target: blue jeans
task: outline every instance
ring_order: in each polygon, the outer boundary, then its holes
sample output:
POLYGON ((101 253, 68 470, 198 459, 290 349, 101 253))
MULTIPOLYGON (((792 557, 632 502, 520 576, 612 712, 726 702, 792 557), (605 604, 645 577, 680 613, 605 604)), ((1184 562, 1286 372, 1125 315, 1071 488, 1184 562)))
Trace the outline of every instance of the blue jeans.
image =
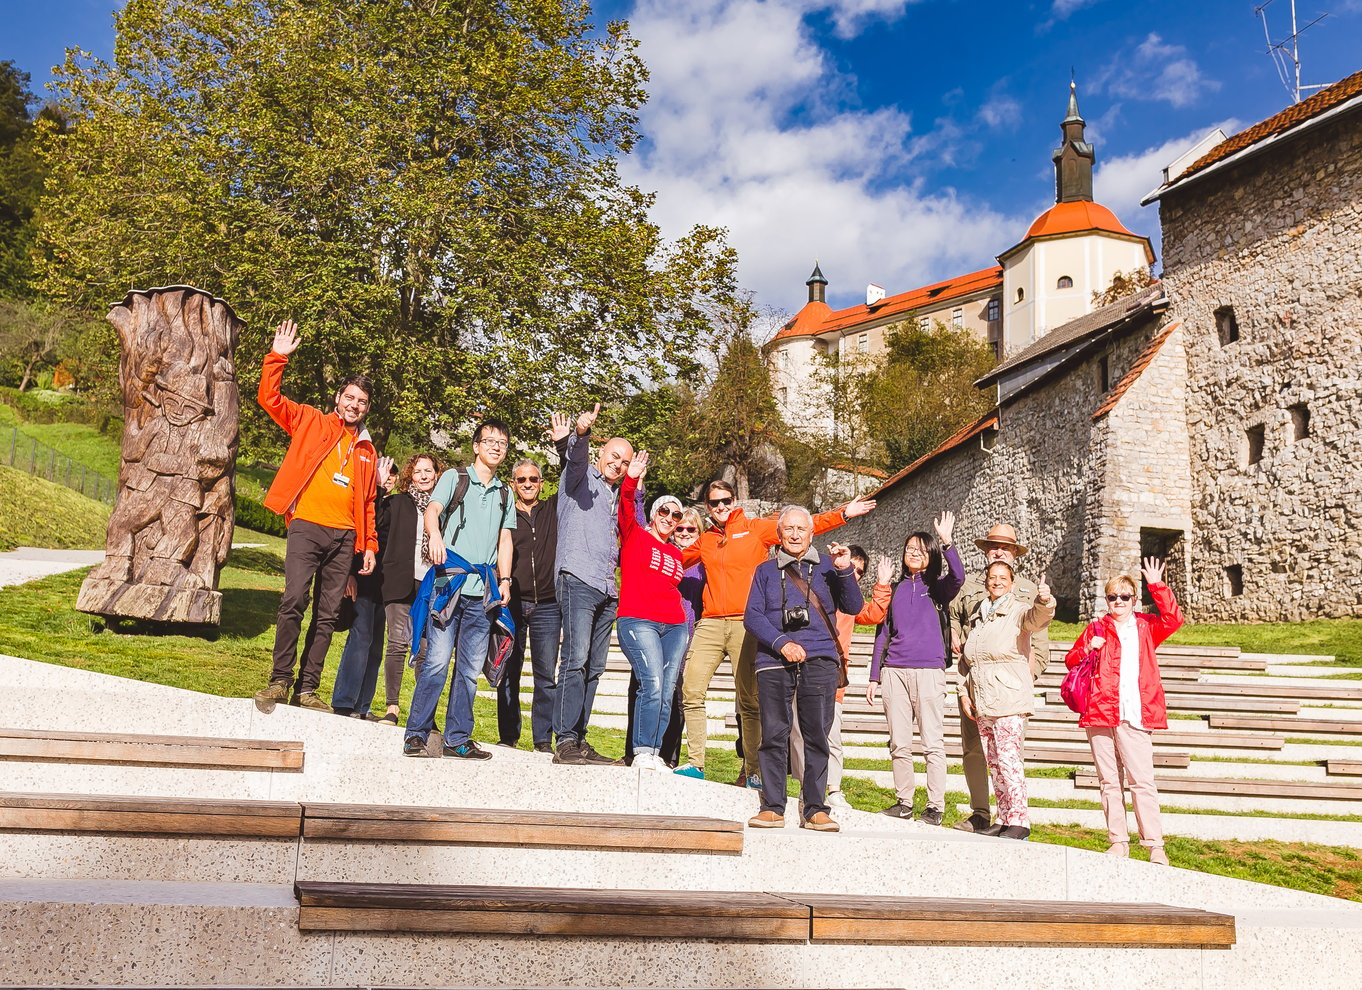
POLYGON ((451 656, 456 656, 455 669, 450 686, 444 734, 444 743, 452 748, 468 742, 474 727, 473 705, 477 682, 487 655, 491 625, 488 613, 483 610, 483 596, 460 595, 448 624, 442 625, 432 616, 427 626, 426 657, 417 670, 414 692, 406 728, 406 738, 426 739, 434 726, 434 714, 445 685, 451 656))
POLYGON ((634 754, 658 755, 671 712, 676 683, 689 641, 689 633, 686 623, 668 624, 645 619, 625 617, 618 620, 618 631, 620 644, 640 685, 635 710, 632 742, 634 754))
POLYGON ((384 652, 385 614, 383 602, 357 595, 354 603, 355 613, 338 668, 331 699, 331 706, 339 711, 368 713, 372 705, 384 652))
POLYGON ((563 637, 558 680, 558 704, 555 719, 555 732, 559 745, 567 741, 584 742, 599 678, 605 669, 611 629, 616 617, 618 599, 586 584, 563 570, 557 578, 557 599, 562 613, 563 637))
POLYGON ((562 626, 562 615, 557 601, 529 602, 516 600, 512 603, 511 610, 516 629, 513 647, 498 693, 498 729, 500 742, 514 744, 518 742, 522 727, 520 696, 521 677, 527 643, 529 648, 533 679, 533 695, 531 709, 532 741, 536 744, 551 744, 553 740, 553 722, 557 698, 556 676, 562 626))

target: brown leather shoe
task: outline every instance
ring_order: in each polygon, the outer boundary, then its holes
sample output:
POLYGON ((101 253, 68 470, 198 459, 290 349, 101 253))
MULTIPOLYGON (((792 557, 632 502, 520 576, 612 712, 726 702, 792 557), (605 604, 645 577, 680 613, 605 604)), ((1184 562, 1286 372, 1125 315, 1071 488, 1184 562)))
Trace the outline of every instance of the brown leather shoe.
POLYGON ((801 827, 822 832, 840 832, 840 824, 825 812, 818 812, 811 817, 801 821, 801 827))
POLYGON ((763 810, 749 820, 748 825, 753 828, 784 828, 784 817, 773 811, 769 810, 763 810))
POLYGON ((272 681, 268 686, 254 695, 254 702, 258 710, 264 714, 271 714, 278 703, 288 703, 291 685, 286 681, 272 681))

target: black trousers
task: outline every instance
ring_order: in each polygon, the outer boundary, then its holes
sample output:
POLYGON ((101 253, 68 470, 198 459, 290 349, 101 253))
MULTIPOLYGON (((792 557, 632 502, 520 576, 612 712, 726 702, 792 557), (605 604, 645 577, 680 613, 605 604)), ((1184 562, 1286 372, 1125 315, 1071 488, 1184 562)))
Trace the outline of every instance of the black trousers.
POLYGON ((293 685, 299 635, 303 616, 311 599, 313 609, 295 695, 315 691, 318 686, 354 557, 355 531, 330 528, 295 518, 288 527, 285 563, 285 586, 278 613, 271 679, 293 685), (317 592, 312 595, 314 578, 317 592))
POLYGON ((818 813, 831 810, 825 802, 829 757, 828 739, 835 711, 835 698, 840 675, 840 660, 828 657, 810 657, 801 663, 783 662, 781 668, 760 668, 756 674, 762 735, 758 758, 762 779, 761 809, 784 814, 787 801, 786 786, 789 764, 789 743, 793 699, 797 698, 799 723, 804 742, 805 773, 802 786, 803 816, 806 820, 818 813))

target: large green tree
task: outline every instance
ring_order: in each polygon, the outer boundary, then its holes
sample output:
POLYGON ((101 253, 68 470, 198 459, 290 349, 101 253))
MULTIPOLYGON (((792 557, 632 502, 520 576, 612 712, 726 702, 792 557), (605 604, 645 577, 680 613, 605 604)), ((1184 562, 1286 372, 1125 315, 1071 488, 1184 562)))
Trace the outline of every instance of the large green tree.
POLYGON ((339 372, 366 369, 377 381, 372 423, 381 439, 392 427, 419 437, 434 424, 460 432, 480 414, 495 413, 537 436, 549 409, 695 372, 694 346, 712 302, 732 293, 734 257, 717 230, 699 227, 673 244, 647 219, 653 196, 621 182, 615 160, 633 147, 646 70, 623 23, 595 27, 580 0, 131 0, 118 15, 112 63, 73 52, 58 74, 57 87, 74 128, 42 145, 53 170, 41 216, 42 285, 58 300, 101 309, 129 287, 189 282, 228 298, 249 325, 239 365, 246 389, 276 321, 292 315, 305 333, 288 378, 290 389, 323 401, 339 372))
POLYGON ((22 298, 31 294, 29 256, 33 238, 33 216, 42 185, 42 171, 34 151, 34 128, 29 114, 36 103, 30 88, 30 76, 9 61, 0 61, 0 298, 22 298))

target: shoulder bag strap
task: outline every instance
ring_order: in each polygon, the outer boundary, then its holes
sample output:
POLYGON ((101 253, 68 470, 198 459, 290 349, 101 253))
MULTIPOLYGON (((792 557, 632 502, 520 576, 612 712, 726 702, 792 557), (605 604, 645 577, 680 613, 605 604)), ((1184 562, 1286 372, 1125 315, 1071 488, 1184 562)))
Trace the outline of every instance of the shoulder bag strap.
POLYGON ((809 583, 800 575, 797 563, 789 573, 791 581, 813 607, 824 623, 838 651, 838 657, 845 665, 849 662, 834 625, 817 595, 813 593, 809 583))

